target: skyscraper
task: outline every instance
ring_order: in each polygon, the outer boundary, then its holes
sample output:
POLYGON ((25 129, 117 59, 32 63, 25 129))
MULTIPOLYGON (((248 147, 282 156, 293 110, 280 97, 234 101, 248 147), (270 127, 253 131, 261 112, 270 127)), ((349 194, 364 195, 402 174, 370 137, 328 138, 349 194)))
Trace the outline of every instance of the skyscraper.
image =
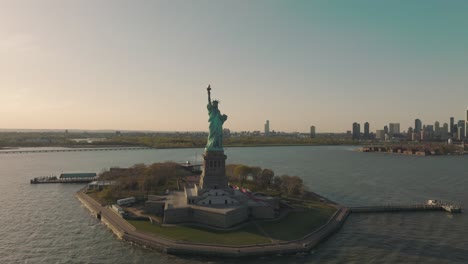
POLYGON ((315 138, 316 136, 315 126, 311 126, 310 129, 310 138, 315 138))
POLYGON ((434 125, 434 134, 436 137, 440 137, 441 132, 439 131, 441 131, 440 126, 440 124, 437 120, 434 125))
POLYGON ((457 139, 461 141, 462 139, 463 141, 463 137, 464 131, 463 132, 464 128, 464 127, 458 127, 457 134, 457 139))
POLYGON ((369 124, 370 123, 366 122, 364 124, 364 137, 365 139, 369 139, 370 137, 370 132, 369 128, 370 130, 369 124))
POLYGON ((449 127, 447 123, 444 123, 443 126, 441 133, 441 138, 444 140, 448 139, 449 137, 448 138, 449 127))
POLYGON ((458 129, 457 133, 458 131, 458 139, 460 140, 464 138, 465 136, 465 129, 466 123, 465 125, 465 120, 459 120, 457 124, 458 129))
POLYGON ((432 125, 427 125, 424 131, 425 131, 427 135, 427 139, 429 140, 433 139, 434 135, 434 126, 432 125))
POLYGON ((415 140, 414 133, 414 129, 411 127, 410 126, 407 130, 407 139, 410 140, 415 140))
POLYGON ((384 126, 384 133, 387 134, 388 134, 389 131, 388 126, 384 126))
POLYGON ((360 137, 360 124, 356 122, 354 122, 352 126, 352 138, 355 139, 359 139, 360 137))
POLYGON ((415 119, 415 124, 414 131, 415 133, 419 133, 421 131, 422 127, 422 123, 420 119, 415 119))
POLYGON ((389 134, 392 135, 399 134, 400 132, 400 123, 390 123, 389 126, 389 134))
POLYGON ((264 126, 264 132, 265 136, 268 136, 270 133, 269 120, 266 120, 266 122, 264 126))
POLYGON ((454 136, 453 135, 456 131, 455 132, 454 121, 454 117, 450 117, 450 132, 449 130, 450 134, 450 137, 454 136))

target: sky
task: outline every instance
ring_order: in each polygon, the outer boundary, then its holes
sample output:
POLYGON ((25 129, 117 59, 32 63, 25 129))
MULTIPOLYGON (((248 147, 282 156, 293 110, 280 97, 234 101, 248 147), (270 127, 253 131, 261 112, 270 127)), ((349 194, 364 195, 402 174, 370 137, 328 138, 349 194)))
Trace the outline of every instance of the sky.
POLYGON ((208 123, 206 86, 211 83, 213 99, 220 99, 220 111, 229 116, 224 126, 234 131, 262 130, 266 120, 270 120, 270 130, 307 132, 313 124, 318 133, 350 131, 353 122, 369 122, 372 132, 391 122, 399 122, 403 131, 414 124, 414 119, 419 118, 426 124, 449 122, 450 115, 457 120, 464 119, 468 103, 468 1, 433 1, 397 0, 339 1, 211 0, 188 1, 52 0, 0 0, 0 129, 96 129, 178 131, 208 131, 208 123))

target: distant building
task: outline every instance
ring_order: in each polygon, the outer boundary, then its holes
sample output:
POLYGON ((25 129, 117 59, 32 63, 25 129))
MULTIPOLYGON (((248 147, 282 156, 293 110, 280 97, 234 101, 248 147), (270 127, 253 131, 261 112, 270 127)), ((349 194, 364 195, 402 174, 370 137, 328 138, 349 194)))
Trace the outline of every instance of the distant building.
POLYGON ((390 137, 389 134, 385 134, 385 141, 390 141, 390 137))
POLYGON ((464 128, 465 127, 458 127, 457 135, 457 139, 461 141, 462 139, 463 141, 464 130, 463 132, 464 128))
POLYGON ((266 120, 266 122, 264 126, 264 132, 265 136, 269 136, 270 132, 270 127, 269 120, 266 120))
POLYGON ((415 126, 414 131, 415 133, 419 133, 421 131, 422 127, 422 123, 420 119, 415 119, 415 126))
POLYGON ((411 127, 409 127, 407 131, 407 139, 410 140, 414 140, 414 129, 411 127))
POLYGON ((434 135, 434 126, 432 125, 427 125, 424 130, 425 133, 426 131, 426 139, 429 140, 433 139, 434 135))
POLYGON ((437 120, 434 125, 434 135, 439 138, 441 135, 441 131, 440 124, 437 120))
POLYGON ((370 137, 370 132, 369 128, 370 130, 369 124, 370 123, 366 122, 364 124, 364 137, 365 139, 369 139, 370 137))
POLYGON ((455 127, 454 121, 454 117, 450 117, 450 133, 452 137, 455 132, 456 132, 455 127))
POLYGON ((465 138, 468 139, 468 107, 466 111, 465 127, 465 138))
POLYGON ((311 126, 310 129, 310 138, 315 138, 316 136, 316 130, 315 126, 311 126))
POLYGON ((400 134, 400 123, 390 123, 389 126, 389 134, 393 136, 393 135, 398 134, 400 134))
POLYGON ((459 120, 457 124, 458 129, 457 134, 458 132, 458 139, 461 140, 464 138, 465 138, 465 125, 466 125, 464 120, 459 120))
POLYGON ((360 124, 356 122, 354 122, 352 126, 352 138, 355 139, 359 139, 360 137, 360 124))
POLYGON ((388 126, 384 126, 384 130, 385 134, 388 134, 389 132, 388 126))
POLYGON ((383 140, 385 140, 385 131, 383 130, 376 130, 376 139, 383 140))
POLYGON ((449 127, 447 123, 444 123, 441 131, 441 138, 445 140, 449 138, 448 135, 449 131, 449 127))

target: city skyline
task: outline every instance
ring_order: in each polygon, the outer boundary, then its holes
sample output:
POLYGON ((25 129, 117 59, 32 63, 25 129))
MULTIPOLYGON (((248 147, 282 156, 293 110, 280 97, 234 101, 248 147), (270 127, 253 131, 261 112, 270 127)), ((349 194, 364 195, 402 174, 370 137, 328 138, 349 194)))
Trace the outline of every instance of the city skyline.
POLYGON ((284 2, 280 1, 230 2, 204 1, 190 2, 174 1, 168 2, 146 1, 131 5, 123 1, 81 1, 72 3, 60 1, 11 1, 3 4, 0 14, 6 23, 0 26, 0 63, 1 129, 55 129, 165 131, 206 131, 206 109, 205 88, 210 83, 213 88, 213 98, 221 98, 220 109, 230 115, 226 127, 234 131, 262 131, 265 120, 272 121, 271 130, 308 133, 311 123, 322 133, 342 133, 350 129, 350 124, 369 122, 371 133, 393 122, 400 123, 402 131, 413 125, 416 117, 426 124, 449 123, 449 117, 455 117, 455 123, 465 119, 468 94, 468 54, 465 49, 468 44, 468 3, 427 1, 423 4, 401 1, 383 2, 367 1, 310 3, 306 1, 284 2))

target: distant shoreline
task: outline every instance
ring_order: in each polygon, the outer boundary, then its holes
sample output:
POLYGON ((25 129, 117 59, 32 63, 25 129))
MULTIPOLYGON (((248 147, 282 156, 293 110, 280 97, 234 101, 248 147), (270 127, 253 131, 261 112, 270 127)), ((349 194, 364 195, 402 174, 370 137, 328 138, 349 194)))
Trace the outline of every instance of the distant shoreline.
MULTIPOLYGON (((0 147, 0 150, 4 150, 4 152, 8 152, 8 150, 17 151, 23 149, 34 149, 53 148, 76 149, 99 149, 122 148, 136 148, 159 149, 203 149, 205 146, 174 146, 152 147, 141 145, 84 145, 64 146, 52 145, 50 146, 30 146, 8 147, 0 147)), ((338 144, 259 144, 257 145, 225 145, 224 148, 233 148, 256 147, 291 147, 304 146, 308 147, 331 146, 347 146, 358 147, 363 145, 338 144)))

